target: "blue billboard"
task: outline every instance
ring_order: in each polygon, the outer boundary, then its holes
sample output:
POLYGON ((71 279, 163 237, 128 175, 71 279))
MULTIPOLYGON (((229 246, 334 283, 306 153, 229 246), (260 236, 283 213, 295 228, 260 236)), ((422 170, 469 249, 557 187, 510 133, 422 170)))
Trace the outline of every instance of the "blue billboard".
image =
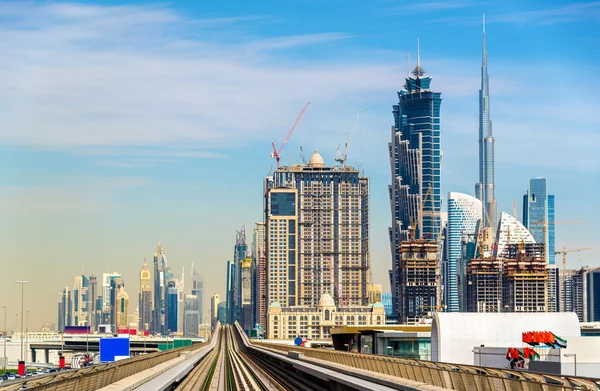
POLYGON ((100 338, 100 362, 113 362, 125 358, 129 358, 130 354, 130 342, 129 338, 100 338))

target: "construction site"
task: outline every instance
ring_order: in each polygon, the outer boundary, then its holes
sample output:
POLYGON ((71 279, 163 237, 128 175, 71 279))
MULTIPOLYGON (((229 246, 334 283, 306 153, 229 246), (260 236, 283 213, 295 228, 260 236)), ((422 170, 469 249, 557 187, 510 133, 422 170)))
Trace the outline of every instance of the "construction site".
POLYGON ((399 282, 400 298, 400 323, 410 324, 417 323, 424 317, 430 317, 431 313, 439 309, 441 305, 441 266, 438 254, 439 245, 437 241, 429 241, 422 239, 401 242, 400 248, 399 282))
POLYGON ((490 257, 478 258, 470 260, 467 267, 466 295, 467 312, 500 312, 502 309, 502 261, 498 259, 490 257))

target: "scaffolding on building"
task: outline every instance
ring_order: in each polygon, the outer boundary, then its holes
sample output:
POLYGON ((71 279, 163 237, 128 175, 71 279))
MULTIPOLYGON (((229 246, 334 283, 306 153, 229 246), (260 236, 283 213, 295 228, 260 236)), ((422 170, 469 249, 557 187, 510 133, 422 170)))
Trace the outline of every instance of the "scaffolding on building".
POLYGON ((399 286, 400 300, 400 321, 407 324, 418 323, 422 318, 430 317, 432 312, 441 308, 441 263, 439 257, 439 241, 429 241, 422 239, 417 240, 403 241, 400 245, 399 286))
POLYGON ((520 243, 518 244, 509 244, 505 247, 503 262, 503 301, 505 309, 510 312, 547 312, 548 308, 548 291, 547 280, 548 276, 546 266, 545 252, 543 243, 520 243))
POLYGON ((468 263, 466 275, 467 277, 467 312, 502 312, 502 260, 490 257, 471 259, 468 263))

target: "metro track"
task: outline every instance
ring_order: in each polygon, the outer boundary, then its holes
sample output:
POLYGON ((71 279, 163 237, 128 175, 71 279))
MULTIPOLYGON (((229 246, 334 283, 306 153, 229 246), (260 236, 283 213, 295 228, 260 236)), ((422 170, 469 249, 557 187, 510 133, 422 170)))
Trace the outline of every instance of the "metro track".
POLYGON ((221 330, 218 344, 213 351, 204 358, 176 387, 175 391, 234 391, 238 390, 249 391, 270 391, 281 390, 286 391, 307 390, 303 387, 295 387, 291 382, 275 372, 269 370, 269 366, 245 352, 245 347, 232 326, 224 325, 221 330))

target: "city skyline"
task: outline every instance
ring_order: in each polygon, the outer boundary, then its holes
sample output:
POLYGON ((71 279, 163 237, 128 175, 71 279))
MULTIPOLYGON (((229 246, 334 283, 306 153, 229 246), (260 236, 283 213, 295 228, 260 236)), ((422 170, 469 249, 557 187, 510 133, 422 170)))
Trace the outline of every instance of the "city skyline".
MULTIPOLYGON (((508 3, 504 9, 454 2, 455 8, 436 9, 435 3, 396 6, 377 1, 366 9, 352 2, 344 9, 323 7, 322 17, 303 23, 315 13, 310 4, 294 15, 298 7, 270 4, 252 10, 240 6, 234 15, 223 8, 195 8, 184 2, 176 6, 109 6, 91 2, 85 4, 51 3, 45 4, 4 2, 1 14, 12 16, 0 29, 15 45, 1 48, 0 53, 11 60, 0 72, 0 94, 9 104, 0 109, 1 164, 9 169, 0 173, 0 244, 4 250, 0 266, 16 277, 33 281, 25 289, 26 302, 42 307, 29 319, 32 325, 55 319, 57 296, 49 293, 71 285, 75 269, 122 273, 130 298, 137 297, 138 266, 144 256, 151 260, 156 241, 165 242, 174 272, 193 261, 205 279, 205 309, 212 292, 225 297, 223 268, 231 253, 232 230, 246 222, 261 221, 262 178, 274 163, 269 157, 271 141, 282 139, 305 100, 313 103, 281 155, 284 164, 299 160, 299 145, 307 152, 318 148, 327 163, 332 165, 336 146, 345 139, 357 109, 364 109, 349 151, 349 164, 358 165, 371 180, 371 256, 375 281, 389 290, 387 274, 390 265, 387 143, 390 123, 389 106, 406 73, 406 53, 415 54, 415 40, 420 36, 422 60, 444 100, 441 110, 443 163, 441 197, 451 191, 471 194, 477 178, 478 95, 481 59, 481 13, 487 16, 487 44, 496 146, 497 211, 512 212, 512 200, 520 206, 526 179, 546 176, 559 203, 556 220, 588 220, 587 226, 556 226, 556 248, 600 247, 598 223, 600 216, 592 195, 600 188, 594 152, 600 141, 592 130, 597 127, 598 75, 592 72, 599 51, 587 33, 599 5, 580 3, 508 3), (561 96, 573 86, 563 77, 574 69, 589 85, 565 103, 561 96), (426 15, 433 23, 401 22, 410 33, 395 31, 400 24, 387 7, 395 7, 396 14, 426 15), (235 107, 244 124, 231 123, 231 107, 235 107), (147 62, 141 80, 136 55, 147 62), (247 33, 240 43, 226 32, 247 33), (52 102, 52 110, 36 105, 35 100, 52 102), (219 90, 219 83, 236 86, 231 92, 219 90), (35 22, 38 28, 25 33, 23 27, 35 22), (115 34, 131 38, 116 45, 115 34), (167 100, 183 105, 174 112, 167 100), (124 17, 133 23, 120 27, 124 17), (137 101, 138 95, 154 98, 137 101), (97 64, 106 66, 98 75, 97 64), (72 65, 82 68, 72 73, 72 65)), ((569 256, 569 267, 598 266, 597 249, 569 256)), ((0 297, 8 297, 14 284, 6 273, 0 279, 0 297)))

